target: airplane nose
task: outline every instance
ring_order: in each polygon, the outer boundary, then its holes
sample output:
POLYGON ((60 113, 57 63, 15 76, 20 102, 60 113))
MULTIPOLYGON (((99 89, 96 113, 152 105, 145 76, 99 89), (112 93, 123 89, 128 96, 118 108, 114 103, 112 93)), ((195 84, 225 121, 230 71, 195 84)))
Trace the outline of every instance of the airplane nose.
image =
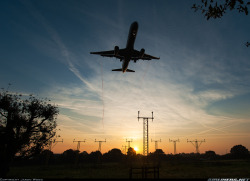
POLYGON ((136 21, 132 23, 133 27, 139 28, 138 27, 138 22, 136 21))

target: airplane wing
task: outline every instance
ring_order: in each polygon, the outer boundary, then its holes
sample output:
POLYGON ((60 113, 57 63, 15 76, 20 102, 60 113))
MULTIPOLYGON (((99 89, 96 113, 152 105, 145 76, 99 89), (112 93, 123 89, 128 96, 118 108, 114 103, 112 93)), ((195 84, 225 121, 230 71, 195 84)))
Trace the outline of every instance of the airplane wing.
POLYGON ((113 57, 121 59, 124 57, 119 55, 120 54, 116 55, 115 56, 115 51, 113 50, 109 50, 111 51, 106 51, 94 52, 90 52, 90 54, 95 54, 105 57, 113 57))
POLYGON ((133 54, 134 55, 130 58, 135 61, 140 59, 145 60, 160 59, 159 57, 154 57, 156 56, 149 55, 145 53, 144 52, 143 57, 140 51, 134 50, 133 54))

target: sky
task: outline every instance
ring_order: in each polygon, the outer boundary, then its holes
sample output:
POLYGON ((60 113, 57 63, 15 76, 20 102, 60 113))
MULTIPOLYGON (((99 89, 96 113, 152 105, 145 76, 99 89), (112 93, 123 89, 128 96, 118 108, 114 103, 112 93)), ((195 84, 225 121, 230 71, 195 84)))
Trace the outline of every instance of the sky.
POLYGON ((155 141, 158 141, 158 148, 163 150, 167 154, 174 153, 174 144, 168 140, 180 140, 177 144, 177 153, 191 153, 196 151, 194 145, 186 141, 205 140, 199 147, 201 153, 212 150, 219 154, 229 153, 232 147, 241 144, 250 150, 250 60, 250 49, 244 45, 249 40, 250 21, 249 17, 237 12, 228 12, 220 19, 212 19, 208 21, 200 12, 195 12, 191 7, 195 1, 178 0, 174 1, 156 0, 60 0, 26 1, 18 0, 1 0, 0 5, 0 62, 0 87, 26 95, 32 94, 40 98, 46 98, 59 107, 60 112, 57 118, 57 141, 64 141, 53 145, 51 150, 55 153, 61 153, 68 149, 77 149, 77 143, 72 140, 81 141, 80 150, 90 152, 98 150, 99 143, 94 141, 104 141, 101 146, 101 152, 105 153, 114 148, 122 149, 129 144, 126 141, 132 140, 130 146, 139 148, 137 153, 142 153, 143 147, 143 119, 137 120, 139 110, 142 117, 150 117, 153 110, 154 120, 148 120, 149 130, 149 152, 155 151, 155 141), (144 47, 146 53, 160 58, 160 60, 130 62, 128 69, 135 70, 135 73, 111 72, 112 69, 121 68, 122 64, 118 59, 89 54, 90 52, 112 50, 117 46, 125 48, 130 26, 134 21, 138 21, 139 27, 134 47, 137 51, 144 47))

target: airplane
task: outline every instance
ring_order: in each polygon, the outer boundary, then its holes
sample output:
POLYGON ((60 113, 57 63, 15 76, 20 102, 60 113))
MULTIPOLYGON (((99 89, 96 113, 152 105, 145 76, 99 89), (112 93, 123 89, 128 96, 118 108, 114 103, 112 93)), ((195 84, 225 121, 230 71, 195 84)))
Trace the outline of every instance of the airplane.
POLYGON ((90 54, 96 54, 105 57, 115 57, 123 61, 121 69, 114 69, 111 71, 122 71, 123 73, 128 72, 136 72, 133 70, 128 69, 128 67, 130 60, 132 60, 136 63, 137 60, 141 59, 143 60, 160 59, 160 58, 149 55, 145 53, 145 49, 143 48, 139 51, 134 49, 134 44, 136 37, 138 29, 138 24, 136 21, 131 24, 129 32, 127 41, 126 48, 122 49, 118 49, 120 48, 117 46, 114 47, 114 50, 97 52, 90 52, 90 54))

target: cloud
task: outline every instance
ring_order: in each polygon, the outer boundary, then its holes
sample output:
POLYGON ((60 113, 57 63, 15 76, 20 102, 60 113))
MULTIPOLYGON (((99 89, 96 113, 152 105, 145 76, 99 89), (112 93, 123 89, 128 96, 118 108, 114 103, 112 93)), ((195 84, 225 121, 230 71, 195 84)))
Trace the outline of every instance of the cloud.
POLYGON ((98 93, 101 90, 99 90, 92 85, 83 77, 79 71, 74 65, 73 60, 72 62, 71 57, 73 57, 64 43, 54 28, 51 26, 49 24, 42 14, 33 6, 31 2, 27 1, 24 2, 24 4, 28 9, 35 19, 36 19, 41 23, 43 27, 47 32, 50 36, 53 41, 55 42, 59 49, 61 53, 61 55, 64 59, 64 60, 67 64, 70 71, 75 74, 75 76, 79 78, 83 83, 87 85, 89 89, 98 93))

